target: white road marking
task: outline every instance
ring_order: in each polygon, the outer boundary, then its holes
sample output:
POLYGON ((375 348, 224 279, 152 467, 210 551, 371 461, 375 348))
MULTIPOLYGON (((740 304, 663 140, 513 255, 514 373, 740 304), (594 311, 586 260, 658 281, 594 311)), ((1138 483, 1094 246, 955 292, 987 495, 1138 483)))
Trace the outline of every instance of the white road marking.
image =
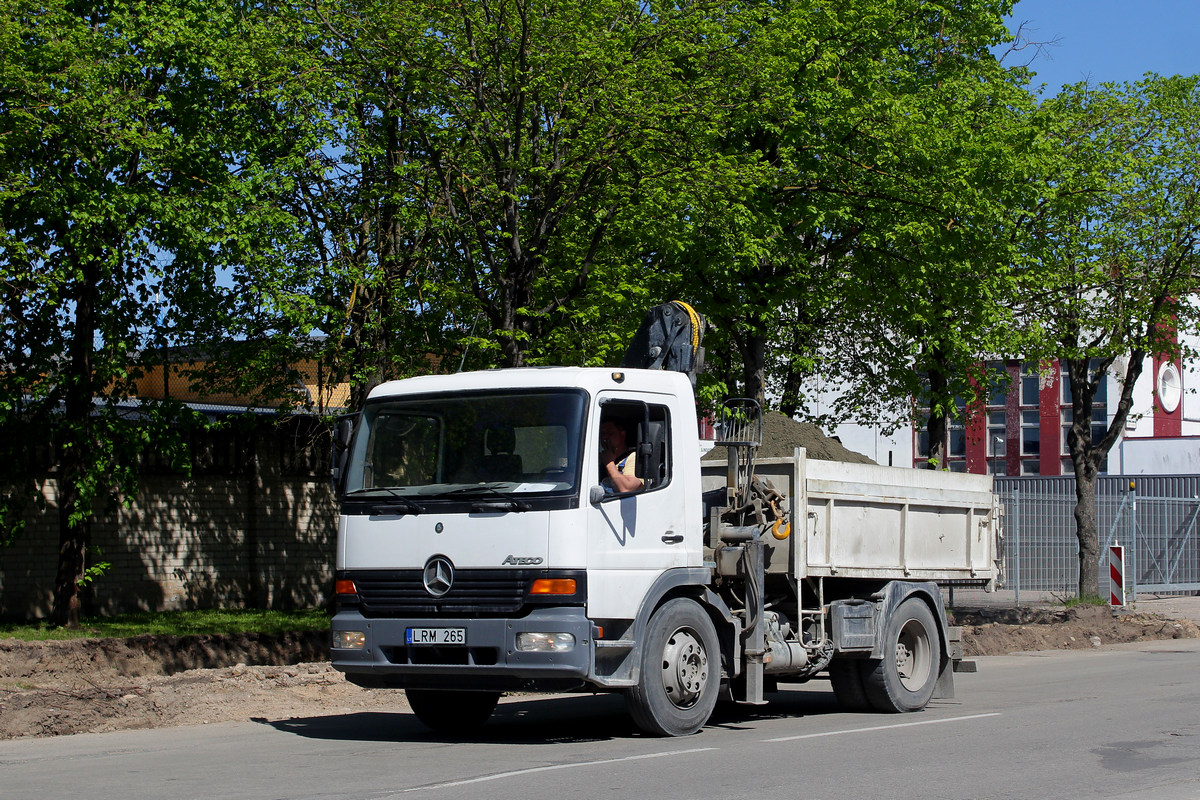
POLYGON ((584 762, 577 762, 530 768, 499 773, 472 778, 407 788, 400 791, 399 794, 428 790, 455 787, 527 775, 537 773, 624 762, 691 754, 719 749, 707 747, 693 749, 672 751, 584 762))
POLYGON ((1000 716, 998 712, 950 718, 927 720, 912 722, 852 729, 774 738, 763 740, 765 742, 782 742, 841 735, 919 726, 954 722, 991 717, 1000 716))
MULTIPOLYGON (((538 773, 683 755, 719 750, 715 747, 706 747, 591 761, 557 764, 491 774, 477 777, 405 788, 391 795, 393 797, 408 793, 457 787, 523 776, 538 773)), ((869 727, 766 739, 762 742, 783 742, 832 736, 954 722, 1000 716, 998 712, 869 727)))

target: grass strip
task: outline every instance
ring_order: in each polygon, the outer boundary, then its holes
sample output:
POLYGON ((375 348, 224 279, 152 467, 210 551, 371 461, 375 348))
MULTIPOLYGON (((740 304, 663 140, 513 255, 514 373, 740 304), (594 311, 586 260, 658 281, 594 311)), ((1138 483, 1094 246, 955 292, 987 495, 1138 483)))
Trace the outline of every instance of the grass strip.
POLYGON ((182 636, 193 635, 234 635, 243 633, 276 634, 328 629, 330 622, 329 614, 324 610, 281 611, 248 609, 143 612, 105 617, 82 617, 79 627, 72 629, 54 626, 44 621, 28 623, 0 623, 0 638, 14 638, 28 641, 61 640, 83 638, 126 638, 145 634, 182 636))

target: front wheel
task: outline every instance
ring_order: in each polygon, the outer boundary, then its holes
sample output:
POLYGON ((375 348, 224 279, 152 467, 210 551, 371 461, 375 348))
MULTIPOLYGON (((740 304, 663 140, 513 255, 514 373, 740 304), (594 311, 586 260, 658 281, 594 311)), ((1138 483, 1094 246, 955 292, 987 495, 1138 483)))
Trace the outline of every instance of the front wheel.
POLYGON ((911 597, 899 605, 887 623, 882 659, 863 662, 863 685, 870 703, 876 710, 886 712, 907 712, 921 710, 928 704, 935 688, 941 661, 940 642, 934 617, 928 605, 919 598, 911 597))
POLYGON ((639 683, 626 694, 631 715, 638 726, 648 733, 665 736, 684 736, 697 732, 708 720, 716 704, 721 676, 720 650, 715 627, 706 612, 694 601, 683 597, 666 602, 653 616, 647 628, 642 651, 639 683))
POLYGON ((490 717, 499 699, 500 692, 481 692, 423 689, 405 689, 410 707, 419 720, 434 731, 444 734, 459 734, 468 733, 481 727, 490 717))

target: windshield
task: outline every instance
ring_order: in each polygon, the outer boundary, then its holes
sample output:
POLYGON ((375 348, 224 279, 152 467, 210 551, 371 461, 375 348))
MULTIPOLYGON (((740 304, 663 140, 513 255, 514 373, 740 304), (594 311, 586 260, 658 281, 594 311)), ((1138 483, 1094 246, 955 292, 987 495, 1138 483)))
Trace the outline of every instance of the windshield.
POLYGON ((364 408, 360 428, 356 433, 348 459, 346 495, 459 499, 466 496, 525 495, 575 492, 578 482, 585 404, 584 393, 573 390, 442 395, 383 399, 371 402, 364 408))

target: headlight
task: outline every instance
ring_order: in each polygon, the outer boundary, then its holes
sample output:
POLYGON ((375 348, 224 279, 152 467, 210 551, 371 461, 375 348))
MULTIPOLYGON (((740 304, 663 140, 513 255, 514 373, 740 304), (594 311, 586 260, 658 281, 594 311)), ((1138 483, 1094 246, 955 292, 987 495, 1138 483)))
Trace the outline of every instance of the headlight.
POLYGON ((573 634, 567 633, 560 633, 523 632, 516 635, 516 646, 518 651, 533 652, 567 652, 573 650, 575 645, 575 638, 573 634))
POLYGON ((347 630, 334 630, 332 633, 332 649, 360 650, 365 648, 366 640, 365 632, 361 631, 347 630))

